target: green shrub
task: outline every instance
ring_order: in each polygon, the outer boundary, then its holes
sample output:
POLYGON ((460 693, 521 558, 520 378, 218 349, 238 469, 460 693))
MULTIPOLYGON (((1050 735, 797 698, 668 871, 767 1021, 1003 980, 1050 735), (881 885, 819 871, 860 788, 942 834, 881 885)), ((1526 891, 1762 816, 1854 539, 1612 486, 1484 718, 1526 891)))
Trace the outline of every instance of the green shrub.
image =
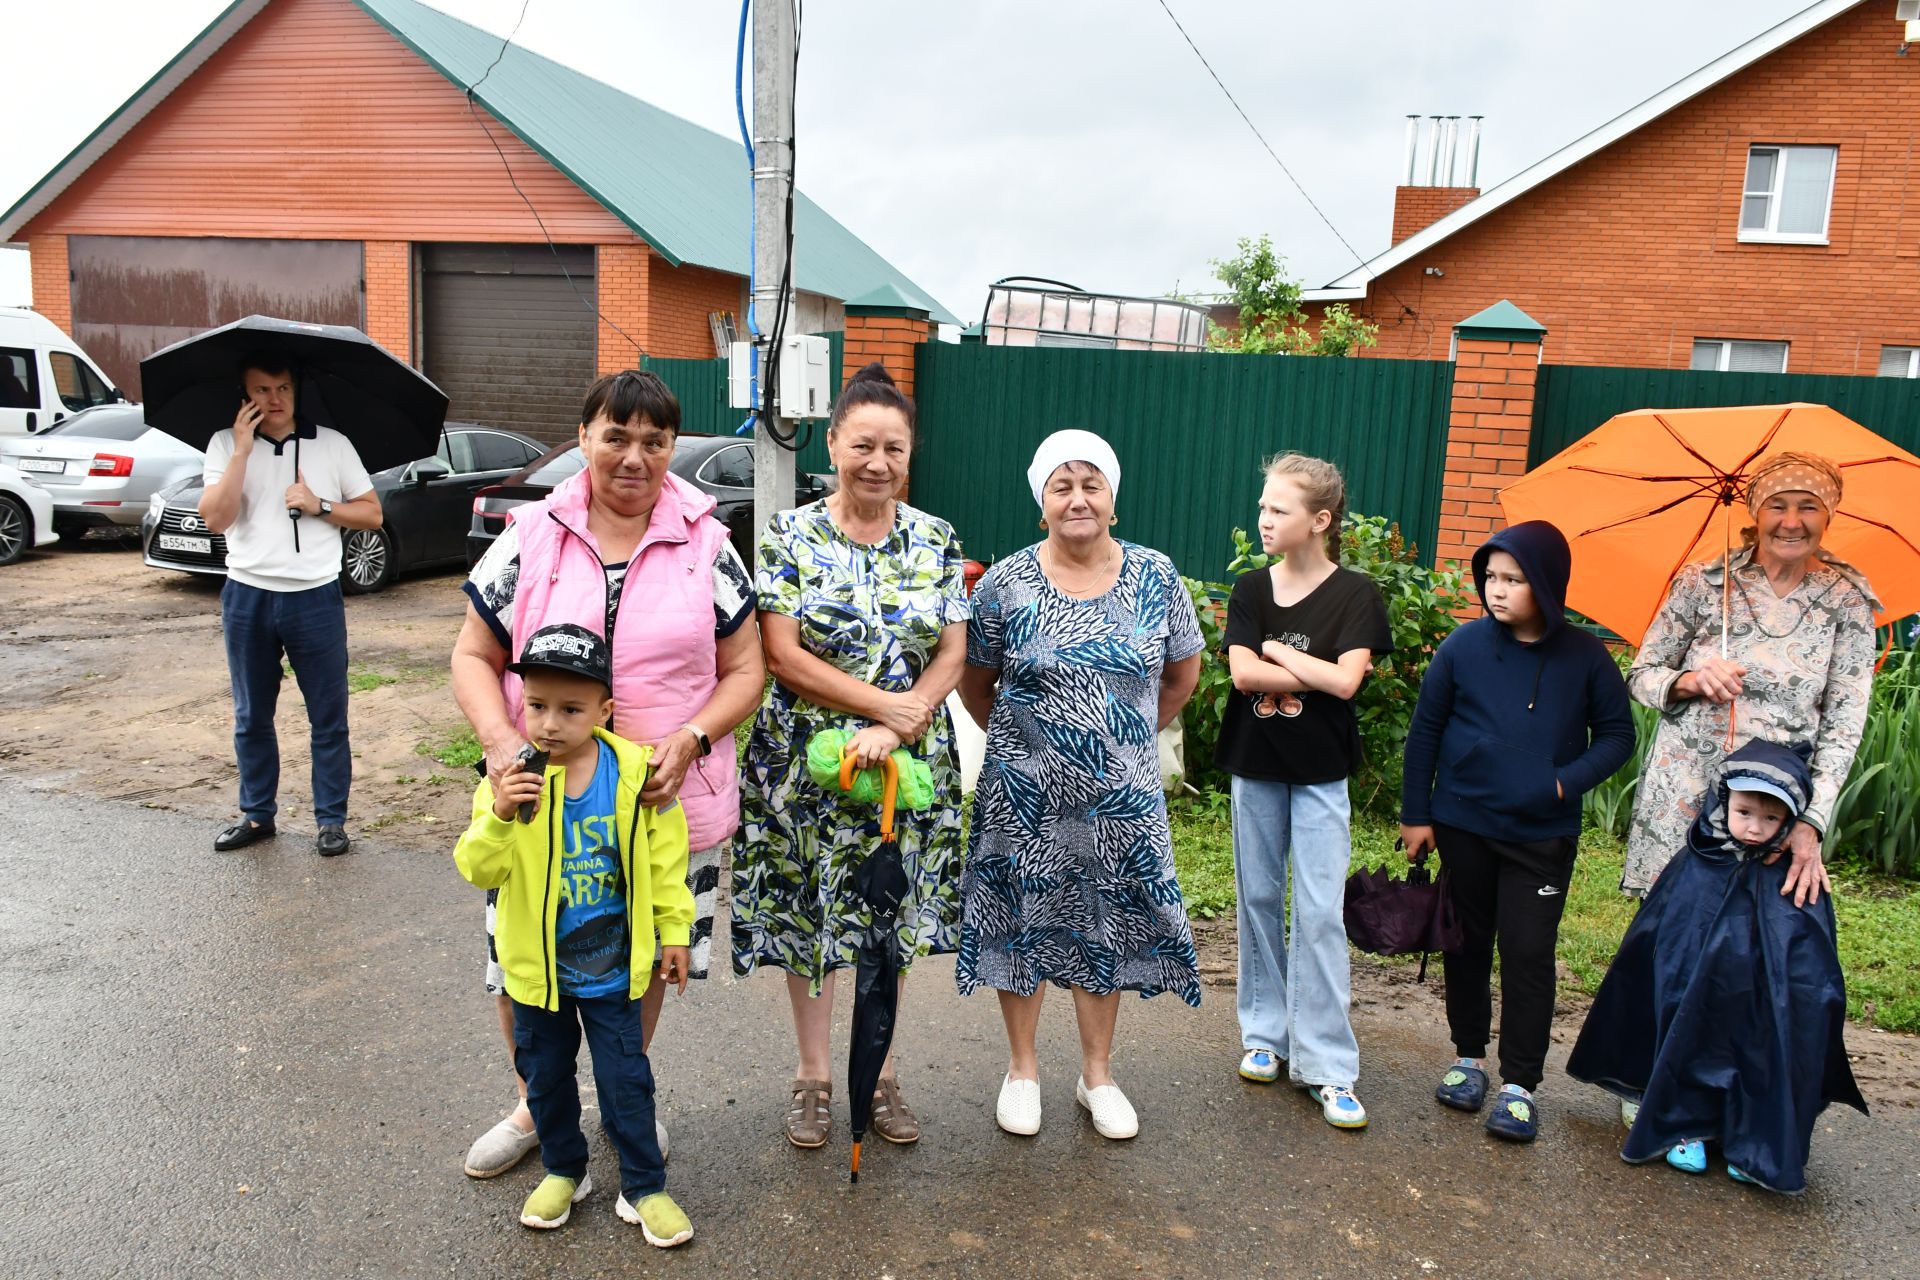
POLYGON ((1825 843, 1828 858, 1857 864, 1889 875, 1920 876, 1920 651, 1904 650, 1891 654, 1875 679, 1861 745, 1835 805, 1825 843))
MULTIPOLYGON (((1366 758, 1350 784, 1355 807, 1385 814, 1397 812, 1403 748, 1424 672, 1433 651, 1455 625, 1452 608, 1463 592, 1459 573, 1428 568, 1394 524, 1383 518, 1348 514, 1342 525, 1340 563, 1371 578, 1388 608, 1395 652, 1376 657, 1371 676, 1363 683, 1355 705, 1366 758)), ((1199 683, 1182 716, 1188 781, 1219 789, 1225 778, 1211 763, 1224 711, 1233 690, 1223 648, 1224 609, 1230 586, 1187 579, 1206 643, 1199 683)), ((1242 529, 1232 531, 1235 554, 1226 569, 1233 576, 1270 566, 1274 559, 1261 552, 1242 529)))

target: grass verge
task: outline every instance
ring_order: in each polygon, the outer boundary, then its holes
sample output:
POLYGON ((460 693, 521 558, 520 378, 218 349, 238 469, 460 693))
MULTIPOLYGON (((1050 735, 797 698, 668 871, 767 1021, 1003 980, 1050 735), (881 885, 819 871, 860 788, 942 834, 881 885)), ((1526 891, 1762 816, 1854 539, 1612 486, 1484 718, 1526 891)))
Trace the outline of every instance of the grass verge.
MULTIPOLYGON (((1850 1017, 1893 1031, 1920 1032, 1920 887, 1844 866, 1833 869, 1839 948, 1847 980, 1850 1017)), ((1622 844, 1591 829, 1584 835, 1559 934, 1562 996, 1590 995, 1596 990, 1634 913, 1634 904, 1617 891, 1624 860, 1622 844)), ((1203 918, 1231 916, 1235 904, 1229 803, 1225 794, 1175 798, 1169 806, 1177 870, 1190 913, 1203 918)), ((1398 827, 1363 814, 1353 822, 1353 868, 1404 864, 1404 857, 1393 847, 1398 827)))
POLYGON ((429 757, 450 768, 458 770, 471 770, 483 757, 484 752, 471 728, 463 727, 431 740, 422 740, 416 744, 416 754, 429 757))

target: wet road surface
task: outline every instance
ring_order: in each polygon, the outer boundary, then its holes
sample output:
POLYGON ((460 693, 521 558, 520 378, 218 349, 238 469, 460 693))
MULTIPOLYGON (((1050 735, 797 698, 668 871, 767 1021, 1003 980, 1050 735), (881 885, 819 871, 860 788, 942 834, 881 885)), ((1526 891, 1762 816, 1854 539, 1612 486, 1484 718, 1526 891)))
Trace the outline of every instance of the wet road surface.
POLYGON ((1837 1108, 1822 1118, 1805 1198, 1788 1201, 1708 1177, 1622 1164, 1612 1099, 1549 1070, 1539 1143, 1510 1148, 1430 1100, 1433 1074, 1451 1056, 1440 1023, 1378 1008, 1357 1015, 1370 1130, 1335 1132, 1298 1092, 1239 1083, 1231 989, 1211 989, 1197 1012, 1168 997, 1123 1001, 1115 1071, 1141 1114, 1141 1137, 1121 1145, 1100 1139, 1071 1099, 1078 1054, 1067 1000, 1053 1000, 1041 1025, 1045 1122, 1037 1139, 1010 1138, 992 1125, 1005 1051, 994 1002, 955 995, 950 958, 922 964, 910 988, 899 1055, 904 1088, 926 1131, 913 1149, 870 1141, 861 1185, 848 1186, 844 1100, 826 1149, 796 1152, 781 1132, 792 1053, 783 985, 775 975, 708 980, 668 1007, 653 1055, 673 1147, 668 1186, 695 1223, 695 1241, 663 1255, 613 1216, 613 1159, 591 1123, 597 1190, 561 1231, 536 1234, 517 1225, 518 1205, 540 1176, 536 1159, 489 1183, 461 1175, 465 1145, 504 1110, 513 1089, 480 975, 480 899, 443 859, 359 840, 352 856, 324 861, 294 832, 237 854, 213 855, 210 824, 128 804, 82 800, 2 782, 9 833, 0 857, 0 1064, 14 1089, 0 1116, 0 1251, 7 1276, 795 1276, 799 1277, 1308 1276, 1911 1276, 1920 1273, 1920 1115, 1895 1108, 1870 1120, 1837 1108))

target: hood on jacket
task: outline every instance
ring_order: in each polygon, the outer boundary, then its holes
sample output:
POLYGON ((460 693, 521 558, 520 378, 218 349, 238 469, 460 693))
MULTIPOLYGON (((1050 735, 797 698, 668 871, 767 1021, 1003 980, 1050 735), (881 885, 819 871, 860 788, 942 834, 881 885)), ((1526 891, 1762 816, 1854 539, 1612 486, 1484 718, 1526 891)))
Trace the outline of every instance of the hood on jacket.
POLYGON ((1798 818, 1810 802, 1813 788, 1810 768, 1811 744, 1799 743, 1784 746, 1756 738, 1725 757, 1717 774, 1712 802, 1703 808, 1688 836, 1694 849, 1751 852, 1732 838, 1727 823, 1730 794, 1733 789, 1759 790, 1785 802, 1790 813, 1774 837, 1756 849, 1764 853, 1784 845, 1798 818), (1738 786, 1742 781, 1761 786, 1738 786))
POLYGON ((1513 556, 1531 588, 1536 606, 1542 613, 1545 625, 1543 639, 1555 633, 1565 622, 1565 602, 1571 571, 1571 554, 1568 542, 1559 529, 1549 522, 1536 520, 1513 525, 1494 533, 1475 552, 1472 559, 1472 570, 1477 590, 1484 604, 1488 561, 1494 551, 1504 551, 1513 556))
MULTIPOLYGON (((687 528, 712 512, 717 504, 713 496, 669 471, 664 480, 648 530, 673 529, 675 520, 687 528)), ((583 467, 580 471, 564 480, 549 493, 543 504, 547 510, 571 525, 583 527, 591 492, 591 467, 583 467)))

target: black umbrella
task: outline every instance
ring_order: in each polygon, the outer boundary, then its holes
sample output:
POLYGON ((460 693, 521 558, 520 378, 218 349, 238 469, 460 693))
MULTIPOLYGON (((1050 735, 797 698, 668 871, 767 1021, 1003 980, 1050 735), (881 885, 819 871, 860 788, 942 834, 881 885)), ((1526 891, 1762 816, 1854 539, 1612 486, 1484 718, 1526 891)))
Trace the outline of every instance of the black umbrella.
POLYGON ((1361 951, 1386 956, 1422 952, 1419 980, 1424 982, 1427 954, 1432 951, 1456 952, 1463 943, 1462 928, 1453 909, 1444 868, 1438 881, 1429 876, 1424 852, 1403 880, 1394 879, 1384 867, 1355 871, 1346 882, 1343 915, 1348 940, 1361 951))
MULTIPOLYGON (((858 960, 848 1076, 852 1132, 851 1181, 858 1182, 863 1133, 871 1119, 872 1099, 893 1039, 898 999, 897 912, 908 886, 893 828, 899 779, 898 767, 890 756, 885 761, 879 844, 853 873, 854 887, 872 911, 870 925, 862 941, 858 960)), ((843 791, 852 788, 854 762, 849 754, 842 761, 840 782, 843 791)))
POLYGON ((357 329, 252 315, 168 346, 140 362, 147 424, 203 450, 215 433, 232 425, 241 397, 239 361, 261 351, 284 356, 296 373, 296 415, 301 421, 330 427, 348 437, 368 471, 379 471, 436 453, 449 401, 436 385, 357 329))

